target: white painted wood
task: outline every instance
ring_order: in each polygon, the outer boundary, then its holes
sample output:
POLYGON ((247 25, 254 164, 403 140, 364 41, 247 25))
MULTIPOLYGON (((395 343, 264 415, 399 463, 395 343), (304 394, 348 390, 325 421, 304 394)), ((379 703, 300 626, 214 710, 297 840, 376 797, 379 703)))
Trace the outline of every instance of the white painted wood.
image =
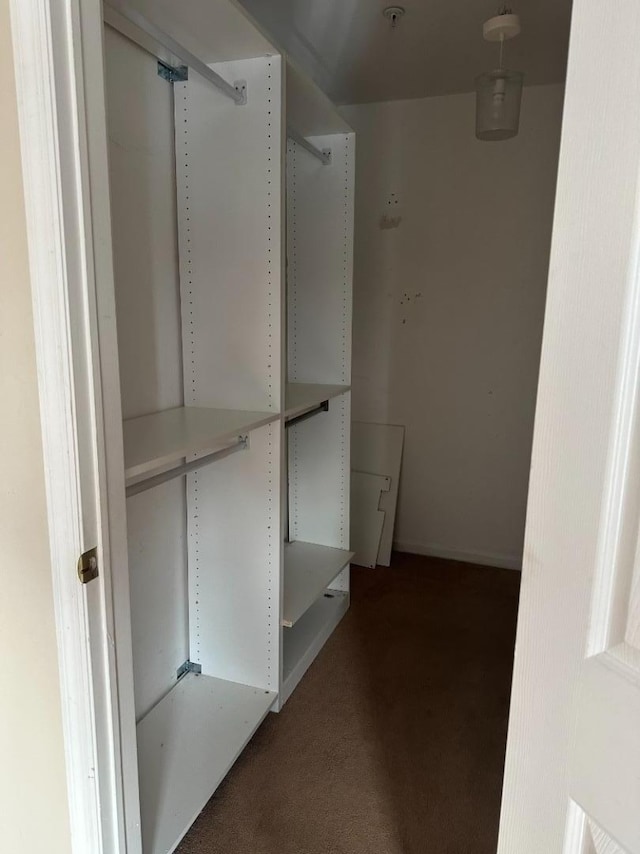
POLYGON ((374 473, 390 477, 390 488, 381 496, 380 509, 386 514, 376 563, 385 566, 390 566, 391 554, 398 496, 405 428, 399 425, 377 424, 352 421, 351 464, 352 470, 374 473))
POLYGON ((346 393, 332 401, 327 412, 288 428, 289 462, 289 522, 291 539, 344 549, 349 549, 349 455, 350 433, 349 427, 350 393, 346 393))
POLYGON ((288 364, 288 378, 290 382, 350 384, 351 366, 351 317, 353 261, 353 198, 355 147, 354 135, 315 136, 309 140, 319 148, 332 148, 332 162, 327 167, 294 143, 287 144, 287 198, 288 364))
MULTIPOLYGON (((180 575, 169 570, 179 562, 182 539, 161 520, 176 510, 181 514, 180 483, 165 484, 160 491, 130 500, 126 519, 122 403, 128 416, 183 403, 176 355, 175 243, 162 236, 169 233, 173 213, 167 183, 172 184, 161 164, 169 161, 167 91, 153 75, 153 61, 110 34, 107 39, 123 62, 112 77, 110 96, 122 87, 120 111, 111 144, 123 189, 131 192, 130 207, 124 191, 115 204, 124 401, 120 397, 108 182, 101 12, 91 0, 70 0, 54 19, 63 37, 51 52, 52 37, 38 42, 42 58, 56 55, 55 127, 51 67, 36 81, 48 98, 40 117, 56 144, 55 158, 42 157, 43 146, 33 144, 30 163, 40 172, 32 209, 67 255, 51 252, 48 244, 38 256, 46 273, 40 280, 48 319, 45 373, 63 365, 64 381, 50 388, 58 396, 53 406, 48 398, 42 409, 56 426, 74 424, 66 442, 57 441, 54 452, 65 478, 69 460, 90 459, 94 470, 64 481, 64 500, 75 494, 75 535, 80 527, 79 496, 82 493, 83 546, 92 524, 101 553, 100 580, 82 592, 97 620, 80 607, 66 624, 76 629, 74 652, 86 652, 87 628, 92 636, 91 666, 96 680, 95 697, 106 706, 103 718, 73 720, 74 758, 79 747, 93 749, 92 764, 76 763, 69 779, 100 782, 99 798, 93 788, 84 826, 74 812, 78 851, 140 851, 142 846, 136 757, 140 760, 147 851, 172 823, 178 840, 275 699, 280 675, 282 423, 265 423, 253 432, 251 450, 189 477, 190 658, 200 658, 204 671, 223 671, 238 682, 251 681, 257 688, 233 684, 228 704, 217 690, 193 702, 182 697, 188 684, 211 684, 207 676, 189 677, 155 706, 181 653, 185 610, 163 611, 172 595, 177 595, 180 575), (135 224, 126 219, 142 209, 140 225, 150 224, 146 259, 135 258, 135 224), (153 705, 136 730, 131 625, 134 624, 140 712, 153 705), (167 180, 144 199, 144 177, 158 169, 167 180), (228 762, 207 762, 203 743, 220 754, 228 750, 228 762), (193 787, 206 777, 209 791, 197 805, 193 787), (155 90, 159 98, 151 107, 138 98, 155 90), (166 648, 159 648, 157 629, 168 631, 166 648), (126 521, 131 524, 128 567, 126 521), (126 76, 139 64, 140 79, 126 76), (54 186, 63 172, 64 193, 54 186), (164 740, 174 724, 177 738, 164 740), (87 101, 81 75, 87 71, 87 101), (246 703, 246 692, 262 699, 246 703), (212 733, 211 745, 198 730, 212 733), (140 311, 146 299, 150 317, 140 311)), ((211 49, 217 60, 234 58, 220 71, 248 81, 249 103, 228 113, 207 89, 207 103, 196 77, 176 88, 178 219, 180 228, 181 315, 186 404, 198 406, 268 411, 275 420, 282 408, 282 81, 279 57, 235 62, 240 53, 270 45, 244 28, 246 19, 233 4, 194 1, 189 15, 163 0, 152 4, 164 28, 200 55, 211 49)), ((333 428, 335 441, 330 479, 337 490, 338 528, 333 518, 323 524, 329 535, 340 541, 348 529, 349 394, 337 401, 333 428)), ((350 329, 350 219, 343 212, 339 287, 334 282, 326 293, 339 306, 335 340, 350 329)), ((298 680, 337 620, 329 622, 301 653, 294 681, 298 680)), ((76 678, 81 671, 73 661, 75 710, 87 711, 92 686, 76 678)), ((83 603, 77 583, 57 587, 67 608, 83 603)), ((348 347, 340 342, 340 375, 349 378, 348 347)), ((352 190, 349 179, 335 198, 340 211, 352 190)), ((62 554, 57 567, 73 566, 78 553, 78 537, 73 542, 73 562, 62 554)), ((62 530, 59 501, 50 522, 58 537, 62 530)), ((153 452, 163 456, 165 435, 153 452)), ((49 26, 49 7, 38 25, 49 26)), ((348 593, 334 596, 347 608, 348 593)), ((326 219, 335 220, 335 209, 327 206, 326 219)), ((346 573, 334 585, 348 584, 346 573)))
POLYGON ((351 546, 355 553, 352 563, 372 568, 376 567, 383 529, 385 522, 385 513, 380 508, 381 497, 390 490, 390 478, 384 476, 351 470, 350 513, 351 522, 350 533, 351 546))
POLYGON ((174 684, 178 667, 189 658, 188 603, 186 568, 186 508, 184 480, 175 480, 128 499, 127 504, 129 575, 132 619, 131 624, 133 652, 136 719, 140 719, 174 684))
POLYGON ((576 729, 570 767, 570 787, 572 795, 589 816, 593 817, 602 828, 606 828, 624 848, 633 853, 640 851, 640 823, 638 819, 638 806, 640 799, 640 671, 623 664, 612 655, 605 653, 586 660, 581 676, 579 692, 576 702, 576 729))
POLYGON ((351 560, 354 552, 298 541, 285 544, 284 553, 284 581, 282 626, 291 627, 300 619, 351 560))
POLYGON ((250 449, 223 459, 187 477, 188 513, 190 659, 202 665, 203 674, 277 691, 279 670, 279 600, 281 555, 279 478, 281 429, 279 424, 270 424, 252 432, 250 449))
POLYGON ((595 850, 595 854, 627 854, 617 842, 612 840, 610 836, 593 822, 589 820, 589 826, 595 850))
POLYGON ((291 418, 303 413, 317 406, 324 401, 332 399, 350 390, 350 385, 334 385, 314 383, 287 383, 285 393, 285 418, 291 418))
POLYGON ((347 134, 352 133, 352 128, 321 89, 302 71, 292 59, 288 56, 286 67, 286 87, 287 123, 291 126, 303 137, 320 136, 335 134, 347 134))
POLYGON ((215 69, 228 79, 245 80, 251 94, 246 105, 239 107, 195 74, 188 82, 174 85, 175 108, 185 403, 189 405, 280 412, 281 256, 281 98, 282 82, 280 57, 215 64, 215 69))
POLYGON ((193 454, 201 454, 214 449, 221 444, 235 439, 277 419, 277 414, 266 412, 255 412, 235 410, 225 410, 197 407, 180 407, 124 421, 124 437, 126 478, 132 478, 193 454))
MULTIPOLYGON (((259 57, 279 52, 237 3, 226 0, 189 0, 188 10, 167 0, 126 0, 127 5, 137 10, 204 62, 211 63, 259 57)), ((106 14, 117 12, 118 0, 107 0, 111 9, 106 14)))
POLYGON ((348 609, 349 605, 349 593, 332 590, 327 590, 327 595, 319 598, 315 603, 292 628, 283 630, 283 683, 280 696, 281 704, 287 700, 348 609))
MULTIPOLYGON (((128 638, 127 599, 117 614, 113 604, 121 599, 113 588, 109 562, 123 557, 113 537, 123 520, 104 481, 110 463, 105 454, 105 438, 114 440, 111 459, 118 463, 118 434, 112 434, 109 414, 104 422, 101 395, 109 389, 114 375, 110 367, 100 370, 97 321, 106 312, 113 320, 113 309, 101 48, 102 25, 93 5, 80 0, 63 4, 40 2, 13 2, 11 10, 34 311, 53 578, 73 851, 111 851, 124 845, 125 833, 131 854, 139 851, 139 812, 134 803, 123 804, 123 791, 137 793, 134 720, 126 714, 133 709, 130 653, 115 657, 111 640, 117 632, 126 650, 128 638), (94 544, 99 548, 100 578, 86 589, 79 585, 74 569, 79 553, 94 544), (111 281, 111 295, 94 292, 96 278, 111 281)), ((114 353, 115 336, 105 329, 99 347, 114 353)), ((120 421, 119 400, 113 415, 120 421)))
MULTIPOLYGON (((183 402, 183 392, 175 176, 174 112, 172 87, 157 74, 157 62, 136 45, 108 27, 104 34, 113 254, 122 407, 124 422, 125 477, 129 478, 155 467, 149 455, 166 453, 169 461, 177 459, 170 434, 171 414, 158 422, 143 413, 165 410, 174 415, 183 402)), ((176 668, 188 657, 186 531, 186 499, 184 482, 177 482, 148 497, 127 501, 127 526, 136 720, 174 685, 176 668)))
POLYGON ((123 417, 127 419, 182 405, 184 401, 182 375, 181 329, 178 268, 173 95, 171 86, 157 74, 157 61, 115 31, 106 26, 104 31, 112 233, 121 389, 123 417))
POLYGON ((500 854, 562 851, 567 854, 585 852, 584 822, 576 818, 574 803, 611 839, 633 854, 640 850, 637 810, 640 780, 640 669, 637 650, 622 645, 633 617, 631 586, 640 513, 638 375, 640 364, 640 201, 637 181, 640 163, 640 118, 633 107, 640 80, 640 58, 635 47, 640 36, 640 9, 632 1, 621 4, 614 27, 603 8, 583 0, 575 0, 545 328, 541 366, 499 846, 500 854), (602 74, 624 75, 624 84, 611 93, 602 74), (614 62, 603 60, 603 49, 614 62))
POLYGON ((206 676, 187 674, 173 689, 138 725, 143 847, 145 854, 166 854, 172 852, 222 780, 273 704, 276 694, 267 691, 206 676))

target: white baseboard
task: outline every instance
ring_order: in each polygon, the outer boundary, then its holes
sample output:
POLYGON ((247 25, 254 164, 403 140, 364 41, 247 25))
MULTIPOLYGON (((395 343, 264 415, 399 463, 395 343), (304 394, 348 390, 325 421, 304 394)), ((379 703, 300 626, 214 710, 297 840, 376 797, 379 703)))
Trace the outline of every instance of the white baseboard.
POLYGON ((506 569, 521 571, 522 567, 522 556, 468 551, 448 548, 437 544, 429 544, 401 541, 394 541, 393 546, 395 550, 402 552, 447 559, 506 569))

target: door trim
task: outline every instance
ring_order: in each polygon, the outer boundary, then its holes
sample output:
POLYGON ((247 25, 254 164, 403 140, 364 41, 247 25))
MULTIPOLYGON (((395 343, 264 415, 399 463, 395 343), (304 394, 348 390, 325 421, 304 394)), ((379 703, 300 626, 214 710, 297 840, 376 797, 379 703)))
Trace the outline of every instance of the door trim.
MULTIPOLYGON (((95 0, 10 0, 10 5, 31 282, 47 505, 72 851, 76 854, 138 851, 137 844, 127 845, 127 817, 139 834, 139 815, 125 816, 123 789, 124 769, 119 684, 129 685, 116 665, 114 604, 111 586, 108 499, 105 474, 105 442, 96 307, 95 201, 90 194, 93 178, 89 169, 90 129, 85 99, 87 79, 102 106, 105 98, 94 87, 102 81, 102 51, 89 51, 88 33, 102 37, 101 4, 95 0), (86 585, 80 583, 75 567, 81 553, 97 545, 100 577, 86 585)), ((108 244, 97 251, 110 258, 110 234, 101 228, 97 243, 108 244)), ((103 164, 98 164, 100 174, 106 174, 106 151, 103 164)), ((108 209, 108 197, 100 203, 108 209)))

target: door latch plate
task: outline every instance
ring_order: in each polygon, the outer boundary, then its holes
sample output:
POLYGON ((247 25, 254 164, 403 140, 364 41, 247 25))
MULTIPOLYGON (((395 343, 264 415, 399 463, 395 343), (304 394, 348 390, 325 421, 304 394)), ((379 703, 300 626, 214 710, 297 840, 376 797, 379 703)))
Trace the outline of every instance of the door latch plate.
POLYGON ((84 584, 88 583, 98 577, 99 573, 97 555, 97 548, 95 547, 85 552, 79 557, 77 568, 79 580, 84 584))

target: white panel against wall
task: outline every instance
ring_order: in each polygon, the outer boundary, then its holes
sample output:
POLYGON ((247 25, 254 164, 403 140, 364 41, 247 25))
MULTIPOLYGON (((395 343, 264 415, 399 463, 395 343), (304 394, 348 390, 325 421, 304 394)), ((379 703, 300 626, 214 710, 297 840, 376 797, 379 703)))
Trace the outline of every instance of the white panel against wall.
POLYGON ((372 568, 376 567, 386 513, 380 509, 381 497, 390 491, 391 478, 381 475, 351 470, 351 500, 350 504, 351 524, 351 546, 355 553, 352 563, 372 568))
POLYGON ((288 301, 288 378, 290 382, 350 383, 351 367, 351 322, 353 247, 353 193, 355 146, 354 134, 310 138, 318 148, 331 148, 332 164, 325 165, 295 143, 289 142, 287 148, 287 263, 288 301))
POLYGON ((388 476, 391 481, 389 490, 381 495, 379 508, 386 513, 378 555, 378 564, 389 566, 393 541, 393 535, 397 505, 405 428, 399 425, 377 424, 353 421, 352 426, 351 466, 353 471, 370 472, 388 476))
MULTIPOLYGON (((108 26, 105 30, 112 221, 120 376, 123 416, 127 418, 181 405, 183 398, 175 178, 173 87, 157 75, 157 61, 108 26)), ((188 657, 186 537, 186 500, 184 479, 127 501, 127 517, 136 717, 141 717, 175 682, 177 667, 188 657)))
MULTIPOLYGON (((328 412, 320 414, 289 429, 290 536, 292 540, 298 540, 345 549, 349 549, 349 503, 350 393, 330 401, 328 412)), ((348 569, 331 587, 347 589, 348 569)))
POLYGON ((130 592, 132 613, 132 635, 134 655, 134 681, 137 719, 144 715, 175 683, 177 669, 189 656, 188 629, 188 606, 186 594, 186 527, 185 482, 182 478, 164 484, 152 490, 127 499, 130 592))
POLYGON ((175 102, 185 393, 186 405, 279 411, 281 389, 280 366, 281 299, 280 290, 281 260, 281 62, 278 56, 216 64, 211 67, 231 83, 242 79, 247 82, 248 103, 240 107, 193 72, 188 82, 175 85, 175 102))
POLYGON ((273 423, 250 433, 250 450, 237 453, 195 473, 188 478, 189 519, 188 524, 190 619, 190 659, 202 665, 202 673, 233 681, 277 691, 279 674, 279 580, 281 571, 280 512, 279 484, 281 427, 279 423, 273 423))

